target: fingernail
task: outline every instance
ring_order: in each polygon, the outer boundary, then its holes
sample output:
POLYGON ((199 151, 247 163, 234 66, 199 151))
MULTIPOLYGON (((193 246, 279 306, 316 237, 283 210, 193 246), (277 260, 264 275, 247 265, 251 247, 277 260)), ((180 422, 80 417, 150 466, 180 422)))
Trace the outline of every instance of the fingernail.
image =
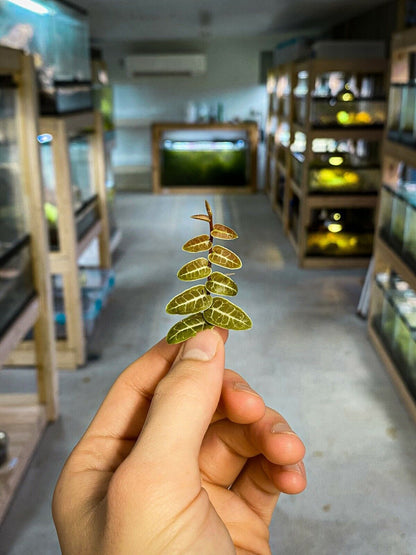
POLYGON ((299 464, 288 465, 284 465, 282 468, 282 469, 287 471, 296 472, 301 475, 303 475, 302 469, 300 464, 298 463, 299 464))
POLYGON ((197 334, 195 337, 191 338, 185 342, 180 359, 185 360, 208 361, 213 359, 216 353, 220 337, 218 333, 212 330, 207 330, 197 334))
POLYGON ((271 429, 271 433, 275 434, 282 433, 289 433, 295 435, 296 435, 286 422, 278 422, 274 424, 273 425, 271 429))
POLYGON ((261 396, 246 383, 242 382, 234 382, 233 386, 234 390, 245 392, 252 394, 258 397, 260 397, 261 396))

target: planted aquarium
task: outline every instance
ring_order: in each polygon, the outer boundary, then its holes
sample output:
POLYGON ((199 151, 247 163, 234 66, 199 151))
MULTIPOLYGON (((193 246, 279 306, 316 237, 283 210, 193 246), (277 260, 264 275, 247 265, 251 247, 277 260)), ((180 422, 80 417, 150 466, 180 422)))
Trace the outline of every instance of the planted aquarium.
POLYGON ((33 54, 41 93, 41 108, 43 113, 59 113, 92 108, 89 32, 87 13, 70 4, 53 0, 3 0, 0 4, 0 43, 6 46, 23 50, 33 54))
POLYGON ((240 187, 249 184, 249 146, 248 141, 242 138, 236 139, 206 139, 178 140, 166 139, 161 142, 161 185, 171 187, 178 186, 215 186, 240 187))
MULTIPOLYGON (((312 140, 312 157, 308 169, 308 184, 310 193, 327 194, 342 193, 362 194, 378 192, 380 180, 379 151, 379 144, 375 142, 370 142, 363 140, 339 140, 321 138, 312 140)), ((293 177, 298 184, 302 183, 305 158, 303 152, 292 152, 293 177)))
POLYGON ((370 256, 372 252, 374 228, 374 209, 344 209, 316 209, 311 211, 310 224, 308 228, 306 253, 310 256, 349 257, 370 256))
POLYGON ((23 194, 21 180, 21 170, 17 134, 16 89, 12 80, 2 77, 0 81, 0 334, 1 336, 35 293, 32 277, 32 264, 30 252, 30 239, 28 235, 24 214, 23 194))
MULTIPOLYGON (((89 134, 73 136, 69 140, 69 153, 70 171, 73 205, 75 215, 77 236, 78 240, 90 229, 99 218, 99 214, 92 171, 93 165, 91 157, 91 147, 89 134)), ((40 144, 42 174, 45 193, 45 214, 48 222, 50 246, 53 251, 59 249, 58 223, 59 212, 57 204, 56 181, 57 177, 54 162, 54 144, 52 135, 42 135, 37 138, 40 144)))

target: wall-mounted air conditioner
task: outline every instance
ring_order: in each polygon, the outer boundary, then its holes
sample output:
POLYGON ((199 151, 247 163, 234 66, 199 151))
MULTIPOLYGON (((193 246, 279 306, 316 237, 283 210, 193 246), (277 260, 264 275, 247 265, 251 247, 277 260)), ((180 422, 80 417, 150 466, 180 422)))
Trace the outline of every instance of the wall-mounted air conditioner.
POLYGON ((145 76, 167 76, 171 75, 180 76, 191 76, 200 75, 206 72, 206 56, 203 54, 143 54, 138 55, 131 55, 126 57, 125 62, 126 71, 129 78, 135 78, 145 76))

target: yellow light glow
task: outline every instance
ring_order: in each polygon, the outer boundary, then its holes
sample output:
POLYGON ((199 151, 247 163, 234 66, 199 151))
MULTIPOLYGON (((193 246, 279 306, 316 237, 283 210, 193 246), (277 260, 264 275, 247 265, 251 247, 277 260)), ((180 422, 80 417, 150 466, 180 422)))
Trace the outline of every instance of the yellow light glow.
POLYGON ((340 156, 331 156, 329 159, 329 164, 333 166, 340 166, 343 162, 344 161, 342 157, 340 156))
POLYGON ((347 101, 345 102, 352 101, 354 99, 354 95, 350 92, 346 92, 342 94, 341 99, 343 101, 347 101))
POLYGON ((333 233, 337 233, 341 231, 343 228, 344 227, 340 224, 336 223, 332 223, 328 225, 328 230, 333 233))
POLYGON ((337 114, 337 119, 338 123, 342 125, 346 125, 350 123, 350 115, 345 111, 339 111, 337 114))
POLYGON ((335 213, 333 216, 333 218, 335 221, 339 221, 341 218, 341 214, 339 213, 335 213))

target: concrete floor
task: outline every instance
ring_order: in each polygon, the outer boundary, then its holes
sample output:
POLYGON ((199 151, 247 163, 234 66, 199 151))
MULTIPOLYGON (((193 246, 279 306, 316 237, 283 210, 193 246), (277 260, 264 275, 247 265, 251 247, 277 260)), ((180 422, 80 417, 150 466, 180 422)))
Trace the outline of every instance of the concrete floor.
MULTIPOLYGON (((262 394, 268 404, 281 411, 303 439, 307 448, 306 462, 309 484, 305 492, 295 497, 281 496, 271 528, 272 552, 279 555, 328 555, 341 554, 414 555, 416 551, 416 431, 366 336, 366 324, 355 315, 364 271, 305 271, 297 268, 294 254, 266 198, 260 196, 208 196, 218 220, 238 230, 241 239, 233 245, 244 262, 236 278, 240 288, 238 302, 252 317, 255 325, 250 332, 232 332, 227 347, 227 365, 244 375, 262 394)), ((189 258, 179 248, 191 236, 204 232, 204 223, 190 220, 189 215, 203 211, 203 197, 122 195, 118 199, 118 220, 124 235, 115 265, 117 281, 113 296, 99 322, 90 349, 102 356, 77 372, 60 372, 61 418, 48 428, 0 531, 0 554, 24 555, 60 553, 50 514, 50 500, 57 476, 67 455, 84 430, 119 371, 165 334, 174 320, 164 313, 165 303, 181 289, 175 277, 177 269, 189 258)), ((0 374, 0 390, 34 386, 33 371, 7 370, 0 374)))

